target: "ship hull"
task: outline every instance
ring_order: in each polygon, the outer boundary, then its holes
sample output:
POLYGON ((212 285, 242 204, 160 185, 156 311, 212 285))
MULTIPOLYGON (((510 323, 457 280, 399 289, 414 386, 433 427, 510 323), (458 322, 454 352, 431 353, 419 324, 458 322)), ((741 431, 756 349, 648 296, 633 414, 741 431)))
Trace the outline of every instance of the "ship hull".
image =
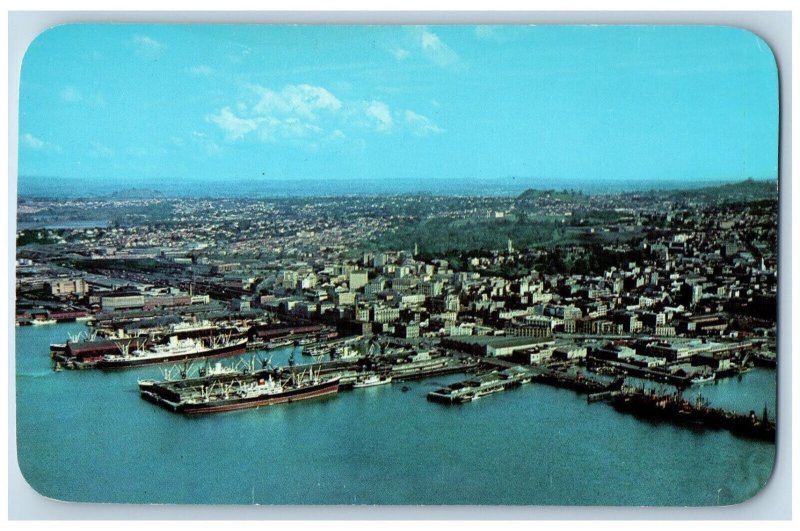
POLYGON ((367 382, 355 382, 352 387, 355 389, 363 388, 372 387, 389 384, 392 381, 391 378, 383 379, 383 380, 367 382))
POLYGON ((207 403, 192 404, 180 403, 176 405, 175 410, 186 414, 197 414, 221 412, 243 409, 253 408, 297 401, 338 393, 339 387, 339 379, 329 381, 299 389, 291 390, 267 396, 247 397, 223 400, 211 401, 207 403))
POLYGON ((661 420, 715 429, 727 429, 737 435, 775 442, 775 422, 763 422, 747 416, 712 408, 699 408, 688 405, 683 406, 673 403, 664 403, 664 397, 656 397, 639 394, 632 395, 620 395, 612 398, 611 404, 618 411, 640 417, 656 420, 661 420))
POLYGON ((210 359, 245 354, 246 350, 247 342, 245 341, 223 347, 192 353, 186 353, 148 358, 144 356, 140 359, 100 360, 94 365, 98 368, 105 370, 123 369, 128 368, 148 366, 174 362, 182 362, 197 359, 210 359))

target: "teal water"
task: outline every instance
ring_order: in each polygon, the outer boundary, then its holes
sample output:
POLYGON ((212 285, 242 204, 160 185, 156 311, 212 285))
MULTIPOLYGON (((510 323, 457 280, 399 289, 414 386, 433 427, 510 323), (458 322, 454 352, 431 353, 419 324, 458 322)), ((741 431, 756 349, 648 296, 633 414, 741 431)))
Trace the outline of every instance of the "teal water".
MULTIPOLYGON (((702 506, 735 504, 754 496, 769 479, 775 457, 775 445, 734 437, 725 431, 704 431, 642 421, 618 413, 605 404, 590 404, 574 392, 532 384, 461 406, 448 407, 426 401, 426 392, 463 376, 455 375, 408 383, 408 393, 399 384, 344 392, 333 398, 191 418, 173 414, 139 399, 136 380, 161 376, 157 367, 117 372, 50 370, 49 343, 65 341, 67 333, 86 329, 82 324, 16 328, 17 441, 19 465, 27 481, 42 495, 63 500, 101 502, 242 504, 468 504, 702 506)), ((742 377, 699 388, 713 405, 761 413, 765 402, 774 413, 775 372, 758 368, 742 377)), ((272 363, 283 364, 290 350, 276 351, 272 363)))

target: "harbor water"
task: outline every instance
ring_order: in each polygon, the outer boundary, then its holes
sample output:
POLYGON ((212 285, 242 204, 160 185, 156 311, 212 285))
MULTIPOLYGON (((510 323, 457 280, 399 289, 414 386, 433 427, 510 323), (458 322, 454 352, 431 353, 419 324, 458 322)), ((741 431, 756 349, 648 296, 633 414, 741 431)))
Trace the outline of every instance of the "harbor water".
MULTIPOLYGON (((159 366, 121 371, 52 371, 48 346, 87 328, 81 323, 16 328, 16 422, 19 466, 28 483, 42 495, 61 500, 96 502, 245 504, 452 504, 700 506, 737 504, 755 495, 769 480, 775 458, 775 444, 736 437, 728 432, 643 421, 617 412, 605 403, 588 404, 584 395, 535 383, 455 407, 426 401, 427 392, 463 378, 463 374, 340 392, 330 398, 196 417, 177 415, 139 399, 137 379, 162 377, 159 366)), ((746 374, 693 389, 715 406, 761 415, 765 406, 774 416, 776 395, 775 371, 757 368, 746 374)), ((274 365, 284 365, 292 348, 271 352, 274 365)), ((312 359, 297 355, 299 364, 312 359)))

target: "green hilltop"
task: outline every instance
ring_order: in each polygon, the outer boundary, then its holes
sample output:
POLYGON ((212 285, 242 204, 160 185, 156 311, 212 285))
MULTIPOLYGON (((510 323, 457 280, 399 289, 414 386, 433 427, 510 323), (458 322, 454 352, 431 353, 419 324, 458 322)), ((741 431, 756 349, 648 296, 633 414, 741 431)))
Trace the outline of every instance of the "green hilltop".
POLYGON ((679 200, 691 200, 701 202, 742 202, 769 199, 778 199, 778 185, 777 180, 756 180, 749 178, 744 181, 689 190, 677 190, 669 192, 661 192, 672 198, 679 200))
MULTIPOLYGON (((622 196, 635 195, 659 196, 668 199, 684 201, 688 200, 702 202, 742 202, 777 198, 778 188, 777 180, 757 180, 749 178, 743 181, 703 187, 665 190, 634 191, 617 194, 622 196)), ((587 202, 592 194, 585 194, 581 191, 567 190, 558 191, 553 189, 544 190, 534 189, 527 189, 516 198, 517 204, 569 202, 573 204, 587 202)))

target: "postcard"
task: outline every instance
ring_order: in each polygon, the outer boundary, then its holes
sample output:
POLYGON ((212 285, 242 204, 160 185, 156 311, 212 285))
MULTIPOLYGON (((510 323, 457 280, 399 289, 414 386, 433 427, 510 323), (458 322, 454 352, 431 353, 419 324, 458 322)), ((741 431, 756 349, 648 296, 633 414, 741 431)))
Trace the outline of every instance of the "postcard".
POLYGON ((709 507, 740 504, 756 496, 771 478, 776 456, 777 400, 778 74, 771 48, 755 33, 727 26, 456 25, 452 26, 133 24, 92 23, 55 26, 33 40, 21 65, 18 144, 15 331, 16 437, 20 471, 41 496, 70 502, 142 504, 605 506, 709 507))

